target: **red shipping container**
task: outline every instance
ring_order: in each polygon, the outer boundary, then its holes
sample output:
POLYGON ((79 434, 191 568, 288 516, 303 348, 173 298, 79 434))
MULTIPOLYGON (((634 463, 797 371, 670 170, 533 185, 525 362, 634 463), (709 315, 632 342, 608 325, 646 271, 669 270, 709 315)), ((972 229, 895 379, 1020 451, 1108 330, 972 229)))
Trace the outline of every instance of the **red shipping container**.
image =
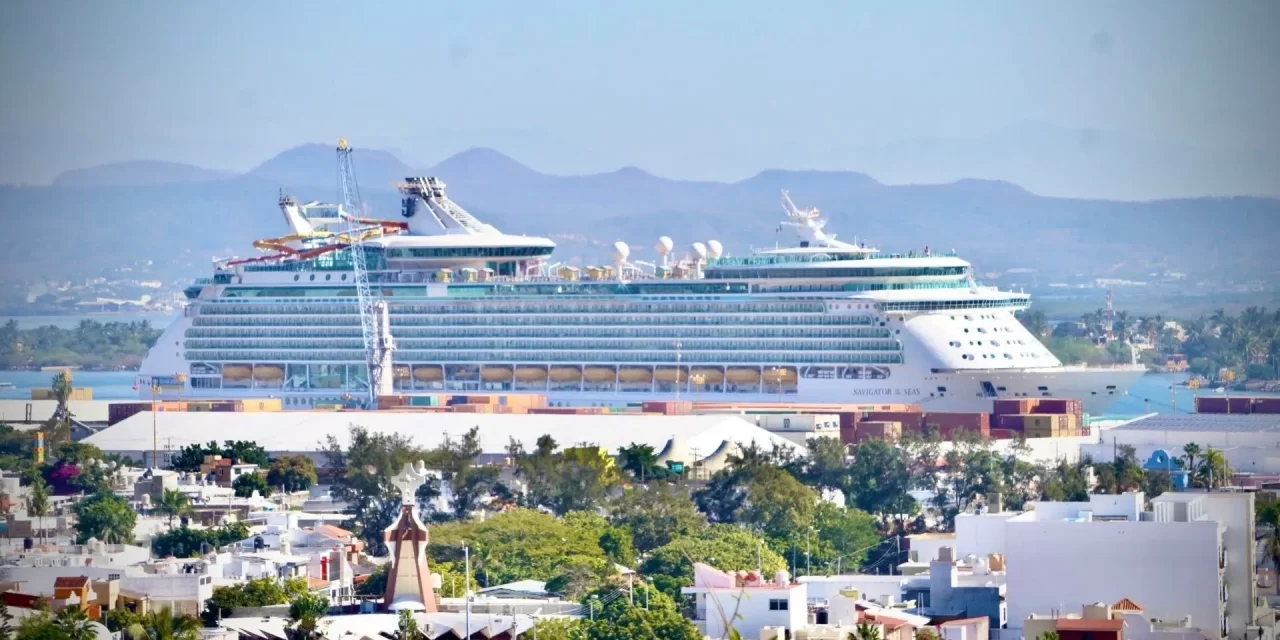
POLYGON ((1019 436, 1019 432, 1017 431, 1006 429, 992 429, 989 436, 993 439, 1015 439, 1019 436))
POLYGON ((959 429, 966 429, 980 432, 985 434, 990 432, 990 416, 985 413, 945 412, 929 412, 924 415, 924 426, 927 431, 930 426, 936 426, 940 428, 959 429))
POLYGON ((1035 412, 1037 404, 1037 399, 1025 398, 1023 399, 996 399, 993 403, 993 413, 997 415, 1006 415, 1027 414, 1035 412))
POLYGON ((1251 411, 1256 414, 1280 414, 1280 397, 1268 398, 1257 397, 1259 398, 1254 398, 1251 411))
POLYGON ((1197 396, 1195 403, 1197 413, 1216 414, 1224 414, 1228 412, 1228 402, 1226 397, 1204 396, 1197 396))
POLYGON ((1249 397, 1228 397, 1229 414, 1247 414, 1251 413, 1253 402, 1253 398, 1249 397))
POLYGON ((903 433, 911 432, 918 433, 923 432, 924 418, 924 414, 916 412, 888 412, 878 411, 876 412, 869 412, 864 415, 862 420, 866 421, 881 422, 898 422, 902 424, 902 429, 903 433))
POLYGON ((1037 401, 1034 413, 1045 414, 1067 414, 1079 416, 1083 414, 1083 404, 1081 400, 1075 399, 1041 399, 1037 401))

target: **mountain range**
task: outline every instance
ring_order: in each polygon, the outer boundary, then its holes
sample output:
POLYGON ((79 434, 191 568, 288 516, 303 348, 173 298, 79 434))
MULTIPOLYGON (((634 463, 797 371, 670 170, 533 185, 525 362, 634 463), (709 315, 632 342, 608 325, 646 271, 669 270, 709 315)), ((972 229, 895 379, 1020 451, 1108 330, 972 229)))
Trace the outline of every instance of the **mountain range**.
MULTIPOLYGON (((658 177, 634 166, 592 175, 565 176, 542 173, 492 149, 473 149, 452 155, 429 169, 415 169, 387 151, 356 149, 354 159, 364 198, 375 216, 397 217, 400 205, 392 183, 411 175, 436 175, 447 181, 451 198, 503 231, 549 236, 558 242, 558 260, 586 262, 605 259, 614 240, 625 240, 644 256, 661 234, 683 244, 717 238, 731 254, 791 241, 790 235, 778 233, 780 189, 788 189, 799 207, 818 206, 829 219, 827 231, 893 251, 932 247, 957 250, 985 272, 1027 267, 1052 277, 1083 273, 1138 277, 1157 269, 1235 274, 1238 279, 1274 279, 1280 266, 1280 199, 1252 197, 1193 198, 1136 202, 1041 197, 1007 181, 964 179, 945 184, 887 185, 858 172, 766 170, 738 182, 685 181, 658 177)), ((0 246, 10 257, 9 277, 84 277, 142 258, 154 260, 176 276, 207 275, 210 256, 250 255, 252 240, 286 232, 274 204, 282 191, 303 200, 336 198, 336 165, 333 146, 308 143, 282 152, 241 175, 158 161, 109 164, 63 173, 48 187, 0 187, 0 207, 8 224, 0 246)))

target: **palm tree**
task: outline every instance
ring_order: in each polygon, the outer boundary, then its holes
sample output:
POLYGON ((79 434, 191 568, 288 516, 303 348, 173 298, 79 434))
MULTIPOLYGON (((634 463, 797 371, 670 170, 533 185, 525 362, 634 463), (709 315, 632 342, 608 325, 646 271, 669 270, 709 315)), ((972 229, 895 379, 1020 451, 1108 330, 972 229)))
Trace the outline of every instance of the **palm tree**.
POLYGON ((1222 451, 1210 448, 1204 452, 1200 470, 1201 475, 1206 487, 1212 489, 1224 486, 1233 470, 1229 467, 1222 451))
POLYGON ((70 640, 95 640, 96 634, 91 625, 91 621, 85 611, 78 606, 68 606, 57 613, 54 623, 64 636, 70 640))
POLYGON ((174 616, 170 607, 165 607, 157 611, 150 612, 141 617, 139 621, 123 631, 123 635, 132 640, 198 640, 202 624, 197 618, 189 616, 174 616))
POLYGON ((28 514, 38 517, 38 526, 41 531, 42 543, 45 539, 45 533, 43 525, 43 518, 48 515, 50 507, 50 499, 48 487, 43 478, 37 473, 29 488, 29 494, 26 503, 28 514))
POLYGON ((855 631, 848 634, 848 640, 880 640, 880 627, 864 622, 858 623, 855 631))
POLYGON ((1200 446, 1192 441, 1183 447, 1184 459, 1186 462, 1186 469, 1193 473, 1194 473, 1197 468, 1195 464, 1197 457, 1201 455, 1202 451, 1200 446))
POLYGON ((52 380, 51 390, 57 403, 55 414, 59 419, 68 419, 72 416, 69 410, 69 402, 74 388, 71 374, 69 370, 63 370, 56 374, 52 380))
POLYGON ((164 490, 160 499, 155 506, 155 511, 160 514, 167 516, 170 529, 173 529, 173 521, 175 517, 189 513, 191 509, 189 497, 177 490, 168 489, 164 490))

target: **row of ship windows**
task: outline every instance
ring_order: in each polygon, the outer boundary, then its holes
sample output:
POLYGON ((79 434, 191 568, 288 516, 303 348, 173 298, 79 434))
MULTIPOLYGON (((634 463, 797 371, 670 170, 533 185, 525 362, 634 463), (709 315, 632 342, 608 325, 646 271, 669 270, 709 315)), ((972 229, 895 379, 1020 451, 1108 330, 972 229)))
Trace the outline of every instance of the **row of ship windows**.
MULTIPOLYGON (((1006 345, 1023 345, 1024 341, 1019 339, 1017 340, 1007 340, 1006 345)), ((959 341, 950 341, 949 345, 956 348, 961 348, 964 344, 959 341)), ((993 339, 986 342, 991 346, 1001 346, 1001 342, 993 339)), ((983 346, 985 341, 978 340, 976 342, 976 346, 983 346)), ((968 341, 970 346, 974 346, 976 341, 968 341)))
MULTIPOLYGON (((568 328, 564 327, 538 328, 527 327, 445 328, 416 329, 396 326, 392 332, 397 339, 425 338, 472 337, 638 337, 682 339, 704 337, 712 338, 888 338, 892 332, 886 328, 827 327, 779 328, 764 326, 751 326, 716 328, 682 327, 650 328, 594 327, 568 328)), ((347 329, 188 328, 184 334, 188 339, 209 338, 362 338, 361 329, 354 327, 347 329)))
POLYGON ((885 312, 912 312, 983 308, 1022 308, 1028 304, 1029 297, 994 300, 967 300, 945 301, 905 301, 901 302, 889 301, 879 303, 879 307, 885 312))
MULTIPOLYGON (((749 325, 828 326, 868 326, 883 323, 875 317, 866 315, 831 315, 821 314, 799 315, 764 315, 704 314, 631 316, 627 315, 557 315, 535 316, 528 315, 456 316, 437 314, 414 317, 392 315, 391 322, 393 329, 418 326, 609 326, 698 326, 749 325)), ((193 318, 193 327, 227 327, 232 326, 255 327, 269 326, 286 327, 360 327, 360 320, 354 311, 344 316, 335 315, 315 317, 259 315, 217 316, 201 315, 193 318)))
MULTIPOLYGON (((645 339, 626 340, 569 338, 557 340, 523 339, 495 339, 487 337, 469 339, 421 340, 409 339, 396 341, 399 349, 492 349, 559 350, 563 349, 680 351, 684 352, 714 350, 779 350, 812 351, 840 350, 847 351, 902 351, 900 341, 888 339, 876 341, 831 339, 795 340, 769 340, 753 339, 740 341, 730 338, 715 340, 688 339, 656 341, 645 339)), ((248 339, 233 338, 229 339, 190 339, 185 346, 189 349, 313 349, 317 346, 313 340, 248 339)), ((361 350, 365 347, 362 340, 337 340, 327 342, 323 348, 361 350)))
MULTIPOLYGON (((641 362, 673 365, 677 363, 674 350, 658 352, 610 352, 588 351, 563 352, 497 351, 405 351, 397 352, 398 357, 408 360, 459 362, 490 362, 499 361, 541 363, 559 362, 588 363, 641 362)), ((724 363, 803 362, 816 364, 820 363, 895 364, 904 362, 901 352, 869 353, 825 352, 809 353, 786 351, 764 352, 757 350, 750 352, 713 351, 682 353, 679 362, 684 364, 697 363, 719 364, 724 363)), ((185 352, 186 359, 192 361, 239 361, 272 360, 349 362, 363 360, 363 351, 322 351, 314 350, 290 352, 201 350, 185 352)))
MULTIPOLYGON (((797 312, 820 313, 826 311, 823 303, 775 302, 677 302, 625 301, 563 301, 525 301, 498 303, 449 301, 436 304, 411 304, 395 305, 390 308, 391 315, 410 314, 480 314, 557 313, 614 313, 629 314, 652 313, 786 313, 797 312)), ((348 299, 331 304, 250 304, 228 303, 210 304, 202 307, 201 314, 251 314, 274 313, 331 314, 357 314, 357 307, 348 299)))
POLYGON ((895 268, 856 268, 840 267, 818 268, 774 268, 762 269, 709 267, 706 271, 706 279, 756 279, 779 278, 896 277, 955 276, 965 275, 966 267, 956 266, 950 267, 895 268))

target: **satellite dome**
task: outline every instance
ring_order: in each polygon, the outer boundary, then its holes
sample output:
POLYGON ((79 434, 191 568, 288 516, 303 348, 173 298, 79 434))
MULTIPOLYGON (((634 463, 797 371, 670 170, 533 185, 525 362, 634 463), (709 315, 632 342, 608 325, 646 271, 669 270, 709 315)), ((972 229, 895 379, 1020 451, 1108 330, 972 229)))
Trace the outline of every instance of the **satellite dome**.
POLYGON ((674 246, 673 240, 669 237, 661 236, 658 241, 655 248, 660 255, 666 255, 670 253, 674 246))
POLYGON ((613 246, 613 258, 615 263, 619 263, 623 262, 628 258, 630 250, 628 245, 622 241, 616 241, 613 246))
POLYGON ((706 244, 709 258, 716 259, 721 257, 723 253, 723 245, 717 240, 708 240, 706 244))
POLYGON ((704 260, 707 256, 707 246, 700 242, 696 242, 691 245, 691 250, 698 260, 704 260))

